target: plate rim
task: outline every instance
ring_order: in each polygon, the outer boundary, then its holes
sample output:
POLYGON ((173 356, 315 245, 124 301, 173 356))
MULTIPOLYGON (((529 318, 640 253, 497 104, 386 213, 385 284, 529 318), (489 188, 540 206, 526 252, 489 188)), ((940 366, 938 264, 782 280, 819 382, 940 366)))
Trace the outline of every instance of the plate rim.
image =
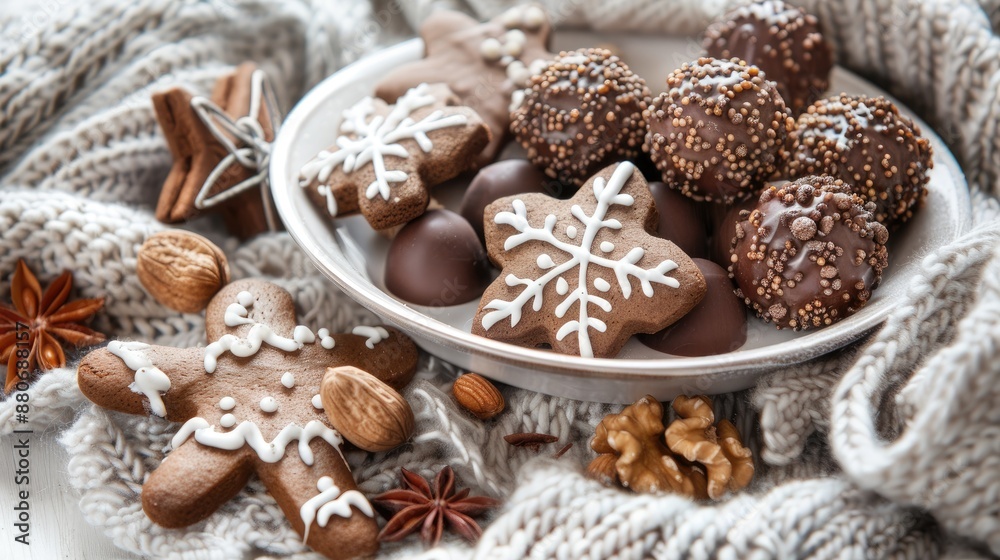
MULTIPOLYGON (((855 314, 838 323, 839 329, 823 328, 794 339, 761 347, 712 356, 649 358, 588 358, 517 346, 475 335, 443 322, 388 296, 372 282, 357 282, 365 278, 356 271, 338 274, 330 265, 343 269, 342 263, 329 262, 323 252, 315 249, 303 220, 290 219, 298 216, 285 173, 294 137, 309 115, 331 92, 349 84, 375 56, 382 59, 417 60, 423 55, 423 41, 418 37, 372 53, 339 70, 312 88, 289 112, 273 144, 269 173, 276 208, 292 238, 319 270, 350 297, 378 316, 398 326, 409 334, 464 353, 523 368, 555 372, 579 378, 598 378, 608 380, 641 380, 669 378, 686 378, 708 374, 755 372, 776 367, 798 364, 830 353, 862 338, 883 323, 895 307, 886 305, 869 313, 855 314)), ((964 172, 950 150, 934 150, 935 165, 945 165, 959 186, 955 193, 958 215, 956 237, 969 231, 972 221, 971 198, 964 172)), ((924 135, 945 146, 938 134, 911 110, 924 135)), ((839 66, 834 71, 847 72, 852 78, 870 84, 865 78, 839 66)), ((882 94, 897 105, 906 106, 887 94, 882 94)), ((343 254, 340 246, 330 250, 343 254)))

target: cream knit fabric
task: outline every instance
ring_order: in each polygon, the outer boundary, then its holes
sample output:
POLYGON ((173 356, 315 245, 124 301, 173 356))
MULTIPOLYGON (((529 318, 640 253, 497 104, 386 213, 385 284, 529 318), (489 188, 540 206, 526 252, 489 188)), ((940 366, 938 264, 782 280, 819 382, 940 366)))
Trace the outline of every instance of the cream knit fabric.
MULTIPOLYGON (((382 547, 391 557, 476 558, 934 558, 944 554, 1000 554, 1000 260, 994 255, 1000 234, 1000 77, 1000 41, 991 28, 1000 22, 1000 2, 993 0, 804 0, 804 7, 819 14, 843 64, 872 78, 922 113, 952 146, 974 188, 974 231, 924 259, 923 274, 912 279, 907 301, 867 343, 819 360, 768 374, 753 391, 717 397, 717 415, 734 420, 758 458, 758 476, 749 491, 718 504, 699 505, 673 496, 640 496, 602 487, 580 475, 592 455, 586 442, 603 415, 619 407, 571 401, 505 387, 509 410, 492 424, 475 421, 457 410, 447 391, 456 369, 425 356, 417 380, 405 391, 418 419, 414 442, 388 454, 348 456, 361 489, 370 495, 396 485, 400 465, 429 476, 445 464, 453 466, 462 485, 506 501, 475 548, 453 539, 428 552, 413 542, 382 547), (516 431, 546 431, 576 445, 558 461, 506 445, 501 436, 516 431)), ((108 298, 97 327, 112 336, 178 346, 203 343, 204 319, 164 309, 135 280, 135 250, 150 234, 164 228, 152 218, 152 208, 171 159, 153 116, 149 93, 176 84, 206 93, 215 79, 243 60, 254 59, 270 73, 285 108, 329 73, 376 47, 407 34, 433 9, 450 6, 487 18, 507 6, 502 0, 363 2, 359 0, 93 0, 62 8, 37 25, 22 17, 0 22, 0 293, 6 293, 15 262, 23 256, 46 281, 63 269, 75 270, 80 296, 108 298)), ((176 424, 107 412, 89 405, 76 387, 73 366, 43 375, 31 388, 34 429, 55 429, 69 452, 68 480, 80 493, 81 513, 123 549, 156 558, 312 557, 257 481, 204 522, 180 531, 153 526, 139 507, 140 485, 158 464, 176 424)), ((306 324, 339 327, 377 320, 326 282, 285 234, 266 234, 241 244, 204 218, 188 226, 216 240, 230 258, 234 278, 267 277, 290 290, 306 324)), ((681 34, 700 29, 729 4, 722 0, 544 0, 561 25, 681 34)), ((11 403, 1 402, 0 433, 15 430, 11 403)))

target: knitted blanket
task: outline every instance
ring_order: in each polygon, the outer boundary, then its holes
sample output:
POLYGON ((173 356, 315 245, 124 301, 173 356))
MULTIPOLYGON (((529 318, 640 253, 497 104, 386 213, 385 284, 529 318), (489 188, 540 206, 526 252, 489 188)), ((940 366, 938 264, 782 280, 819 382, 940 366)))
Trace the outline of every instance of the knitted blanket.
MULTIPOLYGON (((668 495, 637 495, 599 485, 581 474, 591 456, 587 441, 603 415, 619 407, 554 398, 509 387, 502 389, 510 409, 493 424, 478 423, 456 409, 448 389, 457 369, 432 357, 424 357, 416 381, 404 392, 417 415, 414 442, 390 453, 348 455, 361 490, 370 495, 395 486, 401 465, 427 476, 450 464, 464 487, 505 500, 474 547, 450 538, 427 552, 412 541, 382 547, 385 556, 543 558, 926 558, 1000 555, 1000 262, 995 255, 1000 233, 1000 90, 1000 3, 996 0, 798 0, 819 17, 843 65, 874 80, 922 114, 954 150, 973 189, 974 227, 968 234, 924 258, 920 274, 911 279, 906 302, 865 342, 817 361, 770 372, 753 390, 716 397, 717 416, 733 419, 757 457, 757 477, 748 491, 711 505, 668 495), (576 445, 558 461, 504 443, 504 433, 544 431, 576 445)), ((444 5, 488 18, 506 7, 501 0, 366 2, 359 0, 69 0, 40 3, 33 13, 0 19, 0 293, 6 293, 17 259, 24 257, 45 282, 64 269, 74 270, 81 297, 108 298, 96 327, 110 336, 182 347, 204 340, 204 319, 167 310, 150 297, 135 278, 136 250, 148 236, 166 227, 153 220, 153 206, 172 159, 154 118, 149 93, 177 84, 206 94, 216 79, 244 60, 254 60, 271 75, 285 109, 322 78, 373 49, 408 35, 431 10, 444 5)), ((80 496, 80 513, 123 549, 155 558, 313 557, 257 481, 208 519, 181 531, 154 526, 140 509, 140 485, 159 463, 176 424, 110 413, 89 404, 79 393, 73 364, 40 377, 29 390, 33 409, 29 428, 54 430, 71 456, 66 475, 80 496)), ((291 291, 304 323, 339 328, 378 320, 331 286, 285 234, 265 234, 242 244, 203 218, 186 226, 215 240, 228 254, 234 279, 263 276, 291 291)), ((544 0, 558 25, 674 34, 692 33, 728 7, 724 0, 544 0)), ((0 402, 0 433, 15 430, 13 402, 0 402)))

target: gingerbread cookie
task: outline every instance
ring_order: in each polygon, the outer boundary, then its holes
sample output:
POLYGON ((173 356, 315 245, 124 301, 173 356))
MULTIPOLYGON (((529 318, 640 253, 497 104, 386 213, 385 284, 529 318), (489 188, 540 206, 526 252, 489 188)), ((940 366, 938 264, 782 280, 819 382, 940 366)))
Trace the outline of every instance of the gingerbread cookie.
POLYGON ((456 93, 462 104, 473 108, 488 125, 492 133, 492 139, 476 160, 479 167, 494 161, 508 137, 511 98, 514 92, 526 86, 531 76, 554 55, 546 49, 551 33, 551 26, 547 15, 540 6, 532 4, 512 8, 490 21, 482 24, 467 15, 456 11, 442 10, 431 15, 421 27, 420 33, 425 45, 425 59, 398 67, 376 86, 376 95, 392 103, 409 89, 423 82, 444 82, 456 93))
POLYGON ((614 357, 632 334, 657 332, 676 321, 700 301, 706 292, 706 283, 695 263, 672 242, 652 236, 658 222, 654 202, 644 179, 632 163, 624 162, 606 168, 585 183, 572 199, 561 201, 534 192, 500 199, 487 207, 485 221, 488 256, 503 272, 487 289, 471 326, 474 334, 529 347, 547 344, 559 352, 587 357, 614 357))
POLYGON ((381 230, 405 223, 422 214, 428 206, 429 198, 428 188, 454 177, 467 168, 489 140, 490 132, 476 112, 466 107, 457 106, 458 100, 445 85, 422 83, 407 92, 393 106, 368 96, 344 112, 339 136, 331 148, 323 151, 302 167, 299 182, 312 200, 332 217, 346 215, 360 210, 373 228, 381 230))
POLYGON ((154 414, 183 424, 171 442, 173 449, 142 487, 143 510, 156 523, 166 527, 183 527, 204 519, 243 488, 250 476, 256 472, 296 530, 313 549, 331 558, 348 558, 373 554, 377 548, 377 526, 369 503, 358 491, 340 451, 342 436, 330 426, 319 392, 326 368, 349 365, 364 369, 399 390, 415 373, 418 352, 410 338, 387 327, 357 327, 352 334, 331 334, 324 328, 316 332, 296 323, 294 304, 286 290, 267 282, 247 280, 228 284, 209 304, 206 317, 207 347, 194 348, 158 347, 139 342, 116 341, 86 356, 79 366, 78 381, 84 395, 99 406, 132 414, 154 414))
POLYGON ((151 95, 156 116, 174 159, 173 165, 163 185, 156 207, 156 218, 165 223, 180 223, 198 216, 207 211, 218 208, 229 230, 244 239, 280 226, 280 221, 273 215, 267 178, 268 151, 262 148, 273 140, 281 121, 275 97, 265 73, 252 63, 243 63, 233 73, 218 79, 209 100, 178 87, 151 95))

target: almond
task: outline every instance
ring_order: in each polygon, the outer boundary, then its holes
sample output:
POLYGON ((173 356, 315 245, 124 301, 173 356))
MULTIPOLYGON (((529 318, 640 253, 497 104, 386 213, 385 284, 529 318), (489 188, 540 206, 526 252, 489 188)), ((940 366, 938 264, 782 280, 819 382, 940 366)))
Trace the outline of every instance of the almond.
POLYGON ((156 233, 148 238, 138 251, 136 267, 137 276, 144 287, 156 301, 174 310, 190 313, 202 311, 214 295, 229 282, 229 267, 225 256, 215 244, 200 235, 179 229, 172 229, 156 233))
POLYGON ((321 385, 320 393, 323 406, 332 425, 349 441, 356 446, 367 451, 385 451, 396 447, 409 439, 414 429, 414 416, 411 408, 402 395, 371 374, 353 366, 342 366, 334 368, 328 368, 321 385))
POLYGON ((460 405, 475 416, 483 420, 493 418, 504 410, 505 402, 499 391, 489 380, 475 373, 468 373, 458 377, 454 383, 452 391, 455 398, 460 405))

